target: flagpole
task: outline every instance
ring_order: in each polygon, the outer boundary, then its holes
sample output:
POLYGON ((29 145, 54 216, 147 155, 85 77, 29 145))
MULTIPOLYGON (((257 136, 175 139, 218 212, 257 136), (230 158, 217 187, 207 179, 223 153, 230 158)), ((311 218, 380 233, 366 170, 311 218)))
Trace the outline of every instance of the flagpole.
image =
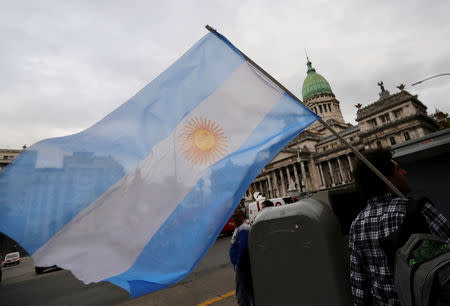
MULTIPOLYGON (((345 145, 362 161, 381 179, 386 183, 388 187, 400 197, 405 198, 405 197, 385 176, 364 157, 360 152, 349 143, 321 118, 317 120, 335 136, 345 145)), ((251 64, 263 74, 275 84, 281 88, 284 91, 292 98, 301 104, 307 107, 304 103, 274 78, 268 73, 258 65, 254 62, 246 55, 243 52, 236 48, 249 63, 251 64)), ((213 28, 206 24, 205 28, 211 32, 216 33, 218 32, 213 28)))
POLYGON ((387 184, 389 188, 399 196, 403 198, 405 198, 405 197, 387 178, 374 166, 355 148, 349 143, 321 118, 317 120, 324 126, 344 144, 361 160, 381 179, 387 184))

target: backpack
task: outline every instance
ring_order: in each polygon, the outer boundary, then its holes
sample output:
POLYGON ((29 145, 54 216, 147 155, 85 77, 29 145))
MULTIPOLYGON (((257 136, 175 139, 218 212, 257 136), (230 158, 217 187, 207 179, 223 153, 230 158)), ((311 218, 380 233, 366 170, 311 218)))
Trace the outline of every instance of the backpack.
POLYGON ((395 262, 394 282, 397 293, 402 305, 422 306, 423 305, 450 305, 450 245, 437 236, 429 234, 412 234, 406 244, 400 248, 397 254, 395 262))
POLYGON ((397 231, 393 233, 381 242, 382 246, 386 253, 389 265, 393 266, 395 288, 400 301, 402 305, 414 306, 431 305, 450 305, 450 245, 440 238, 430 233, 427 222, 421 212, 425 203, 432 203, 427 198, 411 199, 408 201, 406 213, 404 221, 397 231))

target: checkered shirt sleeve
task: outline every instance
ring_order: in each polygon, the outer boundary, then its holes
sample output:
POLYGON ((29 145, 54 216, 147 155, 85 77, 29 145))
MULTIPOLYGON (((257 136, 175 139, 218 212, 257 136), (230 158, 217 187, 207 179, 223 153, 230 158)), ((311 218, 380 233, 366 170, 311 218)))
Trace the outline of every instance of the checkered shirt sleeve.
POLYGON ((368 205, 363 213, 353 222, 349 238, 350 256, 350 280, 354 305, 372 305, 375 303, 378 305, 389 305, 397 299, 394 289, 394 285, 392 280, 388 276, 391 272, 387 264, 386 256, 378 242, 382 238, 396 230, 403 221, 405 212, 404 199, 399 198, 397 199, 391 199, 379 205, 368 205), (369 270, 379 272, 375 275, 369 270))
POLYGON ((423 208, 422 213, 425 218, 428 225, 431 233, 436 235, 443 239, 448 243, 450 243, 450 231, 448 223, 446 218, 437 210, 430 204, 426 203, 423 208))
MULTIPOLYGON (((404 221, 406 211, 407 199, 396 198, 388 194, 369 201, 366 207, 353 222, 351 227, 349 236, 350 258, 350 278, 353 300, 354 305, 370 305, 374 304, 381 305, 399 305, 399 301, 394 288, 393 277, 391 269, 387 263, 386 256, 379 242, 381 240, 393 233, 404 221)), ((440 237, 450 243, 450 232, 449 225, 446 218, 430 204, 426 203, 421 212, 427 222, 430 232, 440 237)))
POLYGON ((350 237, 350 272, 351 270, 350 277, 351 287, 354 305, 372 305, 371 300, 370 281, 366 272, 363 270, 364 264, 363 258, 358 251, 355 249, 354 244, 353 237, 350 237))

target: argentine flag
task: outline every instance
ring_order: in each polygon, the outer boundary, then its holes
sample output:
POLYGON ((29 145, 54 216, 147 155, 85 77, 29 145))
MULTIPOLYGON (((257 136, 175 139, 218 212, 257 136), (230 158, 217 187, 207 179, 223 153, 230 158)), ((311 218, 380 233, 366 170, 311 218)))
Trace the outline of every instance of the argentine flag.
POLYGON ((212 245, 248 187, 265 165, 291 140, 318 118, 316 114, 297 102, 255 68, 226 38, 214 31, 206 35, 170 67, 128 101, 93 126, 77 134, 40 141, 21 153, 12 164, 0 172, 0 231, 14 239, 30 253, 37 266, 57 266, 69 270, 79 279, 86 283, 107 280, 129 291, 133 297, 169 286, 188 275, 212 245))

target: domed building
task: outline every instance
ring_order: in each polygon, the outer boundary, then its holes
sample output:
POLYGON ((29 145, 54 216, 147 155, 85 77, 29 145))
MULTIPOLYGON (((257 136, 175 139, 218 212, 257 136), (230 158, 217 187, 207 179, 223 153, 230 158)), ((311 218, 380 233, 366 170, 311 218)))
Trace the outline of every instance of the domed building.
MULTIPOLYGON (((329 83, 313 66, 311 62, 307 57, 307 73, 301 89, 304 104, 317 114, 345 139, 360 151, 372 148, 387 147, 418 138, 438 130, 438 124, 434 119, 427 115, 426 107, 417 97, 404 90, 404 86, 398 86, 401 92, 391 95, 384 87, 383 82, 378 83, 381 90, 379 100, 365 106, 357 104, 356 120, 359 124, 355 126, 345 122, 340 107, 340 103, 335 96, 329 83)), ((352 172, 356 159, 353 152, 339 141, 333 134, 320 123, 316 121, 313 125, 301 133, 294 139, 270 161, 253 182, 247 191, 245 197, 248 201, 252 201, 252 195, 256 190, 269 198, 289 196, 300 196, 321 190, 343 186, 353 182, 352 172)))
MULTIPOLYGON (((303 83, 302 90, 302 95, 304 104, 320 116, 330 125, 337 131, 343 130, 351 125, 345 123, 345 122, 340 109, 340 103, 335 96, 328 81, 313 68, 310 60, 308 58, 307 63, 307 75, 303 83)), ((309 130, 316 132, 331 135, 331 132, 324 128, 319 122, 315 122, 309 130)))

